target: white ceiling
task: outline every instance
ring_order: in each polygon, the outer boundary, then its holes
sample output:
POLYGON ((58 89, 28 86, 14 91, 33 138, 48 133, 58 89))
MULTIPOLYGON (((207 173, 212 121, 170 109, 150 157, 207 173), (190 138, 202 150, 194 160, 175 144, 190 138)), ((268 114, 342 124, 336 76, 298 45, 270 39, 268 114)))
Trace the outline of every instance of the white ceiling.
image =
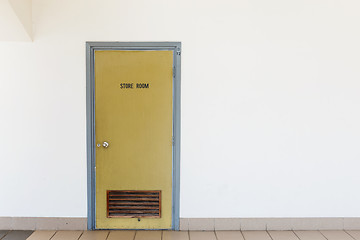
POLYGON ((31 0, 0 0, 0 41, 32 41, 32 9, 31 0))

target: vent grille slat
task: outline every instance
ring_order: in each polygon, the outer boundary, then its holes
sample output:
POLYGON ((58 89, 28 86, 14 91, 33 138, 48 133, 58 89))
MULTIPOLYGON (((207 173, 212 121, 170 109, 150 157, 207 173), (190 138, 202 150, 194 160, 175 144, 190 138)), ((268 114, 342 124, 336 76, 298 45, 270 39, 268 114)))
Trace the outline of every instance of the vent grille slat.
POLYGON ((118 201, 116 202, 110 201, 110 204, 113 205, 113 204, 117 206, 128 205, 143 205, 145 206, 158 205, 157 203, 149 202, 118 202, 118 201))
POLYGON ((110 210, 115 209, 125 209, 123 208, 130 209, 153 209, 158 210, 158 207, 157 206, 153 207, 149 207, 135 206, 122 206, 120 207, 111 207, 109 208, 110 210))
POLYGON ((159 195, 147 194, 149 195, 141 194, 115 194, 110 197, 115 197, 119 196, 124 197, 156 197, 159 195))
POLYGON ((157 202, 160 200, 157 198, 115 198, 117 199, 110 198, 109 200, 125 201, 144 201, 157 202))
POLYGON ((111 210, 108 212, 113 213, 128 213, 135 214, 133 213, 137 214, 150 213, 158 213, 158 210, 111 210))
POLYGON ((107 217, 110 218, 122 217, 123 218, 161 218, 161 191, 134 191, 128 190, 124 191, 116 190, 107 190, 107 217))

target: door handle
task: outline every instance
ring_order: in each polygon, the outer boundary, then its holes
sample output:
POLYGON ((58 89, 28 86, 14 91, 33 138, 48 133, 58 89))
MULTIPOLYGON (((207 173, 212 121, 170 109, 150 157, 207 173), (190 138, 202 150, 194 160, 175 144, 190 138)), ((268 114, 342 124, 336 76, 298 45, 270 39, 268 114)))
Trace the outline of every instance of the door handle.
POLYGON ((102 145, 104 148, 108 148, 109 144, 108 142, 104 141, 102 145))
POLYGON ((102 144, 98 143, 97 146, 98 148, 102 146, 105 148, 108 148, 109 144, 108 142, 104 141, 102 144))

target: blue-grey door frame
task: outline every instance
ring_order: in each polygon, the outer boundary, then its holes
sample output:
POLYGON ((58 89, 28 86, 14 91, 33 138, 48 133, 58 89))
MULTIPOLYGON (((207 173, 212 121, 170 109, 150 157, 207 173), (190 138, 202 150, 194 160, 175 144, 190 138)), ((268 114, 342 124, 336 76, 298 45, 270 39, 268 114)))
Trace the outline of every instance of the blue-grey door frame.
POLYGON ((174 69, 173 84, 173 163, 173 177, 172 222, 172 230, 179 230, 179 218, 180 196, 180 118, 181 70, 181 42, 86 42, 86 93, 87 137, 87 167, 88 221, 88 229, 92 230, 96 229, 95 216, 96 208, 95 195, 96 191, 95 179, 96 181, 95 172, 95 101, 95 88, 94 65, 95 60, 94 53, 97 50, 169 50, 173 51, 173 64, 174 69))

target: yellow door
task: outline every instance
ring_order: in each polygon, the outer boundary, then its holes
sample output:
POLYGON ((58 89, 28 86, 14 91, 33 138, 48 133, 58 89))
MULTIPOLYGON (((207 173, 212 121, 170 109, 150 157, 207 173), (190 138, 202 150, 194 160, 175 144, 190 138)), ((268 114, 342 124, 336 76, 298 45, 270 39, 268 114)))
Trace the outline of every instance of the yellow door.
POLYGON ((105 50, 103 51, 95 51, 95 116, 96 164, 96 228, 101 229, 170 229, 172 224, 172 149, 173 105, 173 51, 137 51, 105 50))

